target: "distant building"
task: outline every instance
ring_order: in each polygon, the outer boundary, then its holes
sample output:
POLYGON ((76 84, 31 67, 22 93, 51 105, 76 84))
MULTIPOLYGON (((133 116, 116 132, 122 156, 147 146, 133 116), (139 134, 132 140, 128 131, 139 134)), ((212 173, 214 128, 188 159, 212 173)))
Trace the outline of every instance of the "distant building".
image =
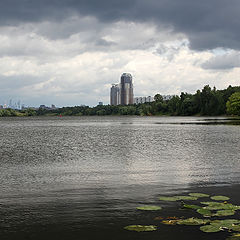
POLYGON ((173 96, 174 95, 162 95, 164 101, 166 101, 170 100, 173 96))
POLYGON ((54 110, 58 108, 53 104, 51 104, 51 107, 44 105, 40 105, 39 109, 50 110, 54 110))
POLYGON ((134 104, 136 104, 149 103, 154 101, 154 98, 150 96, 146 97, 135 97, 134 100, 134 104))
MULTIPOLYGON (((134 104, 136 104, 149 103, 154 101, 154 97, 149 96, 147 97, 135 97, 134 100, 134 104)), ((162 95, 164 101, 166 101, 170 100, 173 96, 174 95, 162 95)))
POLYGON ((4 106, 0 105, 0 109, 3 109, 3 107, 4 106))
POLYGON ((112 86, 110 92, 110 105, 119 105, 120 103, 120 85, 118 84, 112 84, 112 86))
POLYGON ((121 76, 121 80, 119 84, 112 84, 111 90, 110 93, 110 104, 113 105, 126 105, 133 104, 134 102, 133 93, 133 89, 132 78, 131 74, 127 73, 123 73, 121 76))
POLYGON ((103 106, 103 102, 99 102, 98 104, 99 106, 103 106))
POLYGON ((51 106, 52 111, 53 110, 57 108, 56 107, 53 103, 51 106))
POLYGON ((127 73, 123 73, 121 77, 120 90, 120 101, 121 105, 126 105, 133 104, 133 89, 132 78, 131 74, 127 73))
POLYGON ((40 105, 39 109, 50 110, 51 110, 51 108, 45 105, 40 105))

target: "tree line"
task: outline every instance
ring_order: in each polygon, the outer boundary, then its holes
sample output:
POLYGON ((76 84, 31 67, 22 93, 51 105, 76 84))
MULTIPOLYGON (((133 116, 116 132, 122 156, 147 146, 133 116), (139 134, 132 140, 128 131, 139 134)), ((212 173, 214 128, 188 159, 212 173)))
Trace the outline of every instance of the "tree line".
POLYGON ((114 115, 133 115, 148 116, 159 115, 182 116, 206 116, 235 115, 240 116, 240 86, 236 86, 234 87, 230 86, 226 89, 222 90, 218 90, 215 88, 211 88, 208 84, 201 90, 197 90, 195 94, 190 94, 183 91, 180 96, 174 95, 170 100, 163 100, 163 97, 159 94, 154 95, 154 101, 150 103, 138 104, 124 106, 122 105, 115 106, 107 105, 101 105, 93 107, 85 106, 66 107, 50 110, 40 108, 36 110, 30 108, 23 110, 4 109, 0 110, 0 116, 35 116, 52 115, 73 116, 114 115))

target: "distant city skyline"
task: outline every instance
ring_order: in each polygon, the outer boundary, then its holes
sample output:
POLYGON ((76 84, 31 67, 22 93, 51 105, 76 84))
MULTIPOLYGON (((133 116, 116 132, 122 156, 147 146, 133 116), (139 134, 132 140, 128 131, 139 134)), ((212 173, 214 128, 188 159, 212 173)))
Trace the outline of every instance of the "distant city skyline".
POLYGON ((0 103, 11 98, 18 99, 27 106, 51 105, 64 106, 85 105, 94 106, 100 101, 105 104, 109 104, 109 89, 112 83, 124 72, 129 72, 137 82, 134 86, 134 92, 136 96, 153 96, 156 92, 165 95, 179 94, 183 92, 193 93, 207 84, 218 89, 223 89, 230 85, 235 86, 240 84, 240 23, 239 19, 240 4, 239 0, 232 0, 230 5, 228 0, 200 1, 196 2, 187 0, 154 0, 144 1, 140 0, 128 1, 105 0, 73 1, 64 0, 58 1, 44 1, 36 0, 32 2, 15 0, 1 0, 0 13, 0 103))
POLYGON ((110 105, 126 105, 133 104, 134 102, 133 84, 132 75, 129 73, 124 73, 121 75, 120 82, 121 83, 116 84, 112 84, 112 86, 110 90, 110 105))

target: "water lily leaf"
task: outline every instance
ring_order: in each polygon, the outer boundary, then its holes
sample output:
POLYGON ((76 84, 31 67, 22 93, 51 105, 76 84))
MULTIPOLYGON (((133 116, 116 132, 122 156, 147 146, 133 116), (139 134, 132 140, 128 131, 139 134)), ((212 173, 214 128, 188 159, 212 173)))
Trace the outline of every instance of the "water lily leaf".
POLYGON ((231 230, 235 231, 240 232, 240 225, 233 225, 231 228, 231 230))
POLYGON ((211 224, 219 224, 225 226, 230 225, 228 226, 232 226, 235 225, 240 224, 240 220, 234 219, 226 219, 224 220, 215 220, 211 221, 211 224))
POLYGON ((201 226, 200 229, 202 231, 208 233, 218 232, 222 230, 221 229, 218 225, 204 225, 206 226, 201 226))
POLYGON ((177 221, 177 224, 182 225, 203 225, 210 222, 208 221, 210 220, 203 219, 193 218, 189 218, 187 219, 181 219, 177 221))
POLYGON ((239 210, 240 208, 240 206, 235 205, 231 204, 224 204, 224 209, 227 210, 239 210))
POLYGON ((212 200, 221 201, 226 201, 230 199, 229 197, 225 196, 212 196, 211 198, 212 200))
POLYGON ((209 195, 208 194, 198 193, 189 193, 189 195, 195 197, 200 198, 205 197, 209 197, 209 195))
POLYGON ((163 208, 159 206, 153 206, 147 205, 149 206, 143 206, 137 207, 138 210, 142 210, 151 211, 161 210, 163 208))
MULTIPOLYGON (((235 219, 227 219, 223 220, 215 220, 210 222, 211 225, 218 227, 223 230, 224 229, 233 230, 234 226, 237 226, 237 224, 240 224, 240 221, 235 219)), ((235 229, 237 229, 236 227, 235 229)))
POLYGON ((227 238, 226 240, 240 240, 240 234, 238 233, 236 234, 234 234, 227 238))
POLYGON ((198 209, 203 208, 197 205, 193 205, 185 204, 183 205, 185 208, 194 209, 198 209))
POLYGON ((208 205, 210 206, 203 207, 203 209, 210 210, 210 211, 213 210, 223 210, 225 207, 221 205, 222 206, 218 205, 216 206, 212 205, 208 205))
POLYGON ((131 225, 124 227, 124 229, 132 231, 142 232, 147 231, 153 231, 157 230, 157 226, 151 225, 143 226, 145 225, 131 225))
POLYGON ((220 210, 216 212, 217 213, 213 215, 215 216, 230 216, 235 214, 235 211, 233 210, 220 210))
POLYGON ((189 196, 174 196, 179 200, 192 200, 193 201, 199 199, 197 197, 189 196))
POLYGON ((176 197, 168 197, 163 196, 159 197, 159 200, 164 201, 176 201, 180 200, 176 197))
POLYGON ((212 215, 211 211, 208 210, 203 208, 199 208, 201 209, 197 209, 197 212, 202 215, 206 217, 211 217, 212 215))
POLYGON ((240 208, 240 206, 234 205, 230 203, 214 202, 201 202, 201 204, 207 205, 209 206, 204 207, 204 209, 211 210, 239 210, 240 208))

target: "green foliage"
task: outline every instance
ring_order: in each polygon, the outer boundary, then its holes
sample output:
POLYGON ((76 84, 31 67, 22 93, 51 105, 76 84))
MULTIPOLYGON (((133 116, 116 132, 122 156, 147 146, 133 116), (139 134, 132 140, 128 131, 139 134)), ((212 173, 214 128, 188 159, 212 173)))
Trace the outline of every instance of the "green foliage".
POLYGON ((9 109, 1 109, 0 112, 0 117, 11 117, 18 116, 22 116, 24 115, 20 112, 16 110, 8 108, 9 109))
POLYGON ((229 114, 236 115, 240 116, 240 92, 236 92, 232 94, 229 98, 229 99, 226 104, 227 108, 227 113, 229 114))
POLYGON ((160 94, 156 94, 154 97, 154 101, 156 102, 160 102, 163 103, 163 98, 160 94))

